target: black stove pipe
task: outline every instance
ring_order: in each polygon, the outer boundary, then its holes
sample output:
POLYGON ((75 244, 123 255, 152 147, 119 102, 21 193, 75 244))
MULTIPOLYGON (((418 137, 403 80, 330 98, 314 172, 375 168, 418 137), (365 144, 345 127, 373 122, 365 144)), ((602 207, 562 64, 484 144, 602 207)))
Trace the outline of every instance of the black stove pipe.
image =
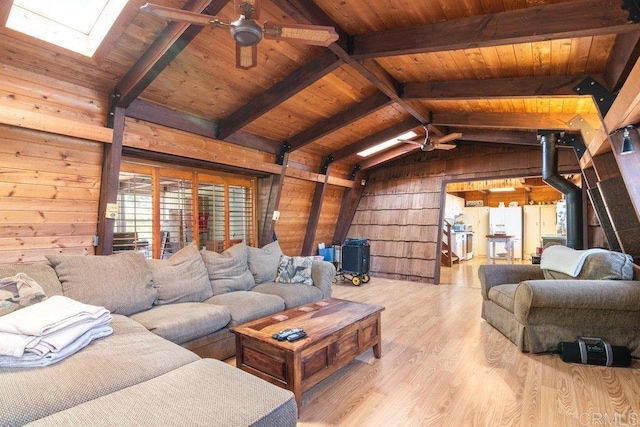
POLYGON ((556 145, 559 135, 557 132, 546 132, 540 133, 542 148, 542 177, 545 182, 565 195, 566 201, 567 246, 579 250, 584 248, 583 237, 582 192, 581 188, 561 176, 558 171, 558 154, 556 145))

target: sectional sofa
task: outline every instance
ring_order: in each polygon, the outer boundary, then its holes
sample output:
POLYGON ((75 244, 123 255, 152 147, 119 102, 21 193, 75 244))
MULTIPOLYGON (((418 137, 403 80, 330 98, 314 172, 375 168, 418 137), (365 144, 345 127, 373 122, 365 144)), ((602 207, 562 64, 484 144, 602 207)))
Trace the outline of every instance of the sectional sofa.
POLYGON ((284 426, 297 424, 297 409, 293 394, 252 376, 216 359, 226 359, 235 353, 235 341, 229 327, 299 305, 330 297, 335 268, 330 262, 304 260, 305 265, 296 267, 297 272, 306 272, 306 281, 279 280, 287 275, 278 273, 283 255, 276 241, 260 249, 238 244, 221 254, 187 246, 167 260, 147 260, 138 252, 128 252, 107 256, 48 256, 48 261, 29 265, 11 264, 0 265, 0 279, 23 272, 40 284, 48 296, 63 295, 85 303, 106 307, 112 314, 113 335, 95 341, 69 358, 43 368, 0 368, 0 425, 157 425, 284 426))

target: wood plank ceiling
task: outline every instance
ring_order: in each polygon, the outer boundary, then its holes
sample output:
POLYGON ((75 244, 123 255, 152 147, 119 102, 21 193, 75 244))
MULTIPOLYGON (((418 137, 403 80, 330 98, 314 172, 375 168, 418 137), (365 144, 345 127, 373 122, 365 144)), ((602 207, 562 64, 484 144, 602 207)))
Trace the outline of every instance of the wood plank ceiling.
MULTIPOLYGON (((4 64, 32 71, 95 90, 106 97, 118 93, 113 104, 127 108, 127 116, 171 123, 199 122, 203 134, 277 154, 285 142, 291 145, 292 158, 314 173, 329 155, 340 165, 331 172, 346 177, 356 163, 372 167, 393 156, 383 153, 377 159, 364 161, 354 153, 410 129, 421 131, 421 124, 432 122, 435 133, 462 132, 462 142, 534 144, 536 127, 572 129, 567 123, 577 115, 593 119, 599 112, 591 96, 578 96, 572 88, 590 74, 612 92, 618 90, 638 57, 639 25, 629 21, 628 0, 389 0, 365 1, 323 0, 264 0, 260 19, 334 26, 341 38, 328 48, 263 39, 258 46, 258 66, 249 70, 236 70, 233 41, 226 30, 169 23, 138 11, 143 1, 131 0, 111 32, 99 61, 76 55, 5 28, 0 29, 0 56, 4 64)), ((228 0, 153 0, 160 5, 195 10, 233 20, 238 16, 228 0)))

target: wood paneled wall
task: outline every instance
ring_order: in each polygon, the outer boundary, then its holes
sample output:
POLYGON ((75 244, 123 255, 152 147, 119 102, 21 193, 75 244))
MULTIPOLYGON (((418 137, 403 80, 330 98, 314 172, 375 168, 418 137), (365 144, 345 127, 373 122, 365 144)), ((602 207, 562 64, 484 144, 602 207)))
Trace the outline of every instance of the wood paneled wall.
POLYGON ((94 254, 93 239, 96 229, 102 158, 102 144, 3 125, 0 125, 0 263, 29 262, 45 260, 45 254, 61 253, 74 254, 94 254))
POLYGON ((339 213, 340 213, 341 205, 345 189, 342 187, 328 185, 326 190, 323 201, 315 239, 313 253, 315 254, 319 243, 324 243, 328 248, 333 242, 333 238, 339 213))
MULTIPOLYGON (((45 261, 45 254, 60 253, 77 254, 94 254, 93 239, 96 229, 102 158, 102 143, 2 124, 0 128, 0 263, 45 261)), ((64 128, 68 134, 81 133, 87 128, 104 126, 108 97, 103 93, 3 64, 0 68, 0 109, 2 116, 12 122, 14 118, 20 122, 32 120, 38 123, 37 128, 46 129, 54 126, 57 132, 64 128), (60 123, 74 124, 66 127, 60 123)))
MULTIPOLYGON (((403 160, 389 167, 371 172, 367 185, 347 236, 368 239, 371 246, 370 270, 373 275, 384 277, 427 282, 432 283, 437 281, 438 240, 440 232, 441 203, 444 199, 444 186, 447 181, 530 176, 541 175, 541 149, 525 147, 501 147, 476 149, 471 145, 459 145, 458 149, 446 152, 421 153, 403 160)), ((572 150, 561 150, 559 158, 560 171, 564 173, 576 173, 579 169, 576 157, 572 150)))
POLYGON ((297 256, 301 254, 315 187, 315 183, 299 179, 287 177, 283 186, 279 205, 280 219, 275 226, 275 231, 279 241, 283 253, 290 256, 297 256))
POLYGON ((76 122, 104 126, 107 117, 108 99, 106 94, 76 85, 51 78, 44 75, 33 73, 4 64, 0 64, 0 109, 7 111, 13 110, 40 114, 61 119, 72 120, 76 122))

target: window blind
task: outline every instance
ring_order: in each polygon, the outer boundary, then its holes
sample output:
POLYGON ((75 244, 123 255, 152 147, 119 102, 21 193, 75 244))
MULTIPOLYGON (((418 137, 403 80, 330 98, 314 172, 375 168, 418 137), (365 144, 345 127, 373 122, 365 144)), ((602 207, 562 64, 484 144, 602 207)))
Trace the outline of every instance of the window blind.
POLYGON ((153 232, 153 199, 152 176, 148 174, 128 172, 120 172, 119 177, 118 201, 119 211, 114 227, 113 253, 129 250, 141 250, 146 257, 150 258, 152 254, 153 232))

